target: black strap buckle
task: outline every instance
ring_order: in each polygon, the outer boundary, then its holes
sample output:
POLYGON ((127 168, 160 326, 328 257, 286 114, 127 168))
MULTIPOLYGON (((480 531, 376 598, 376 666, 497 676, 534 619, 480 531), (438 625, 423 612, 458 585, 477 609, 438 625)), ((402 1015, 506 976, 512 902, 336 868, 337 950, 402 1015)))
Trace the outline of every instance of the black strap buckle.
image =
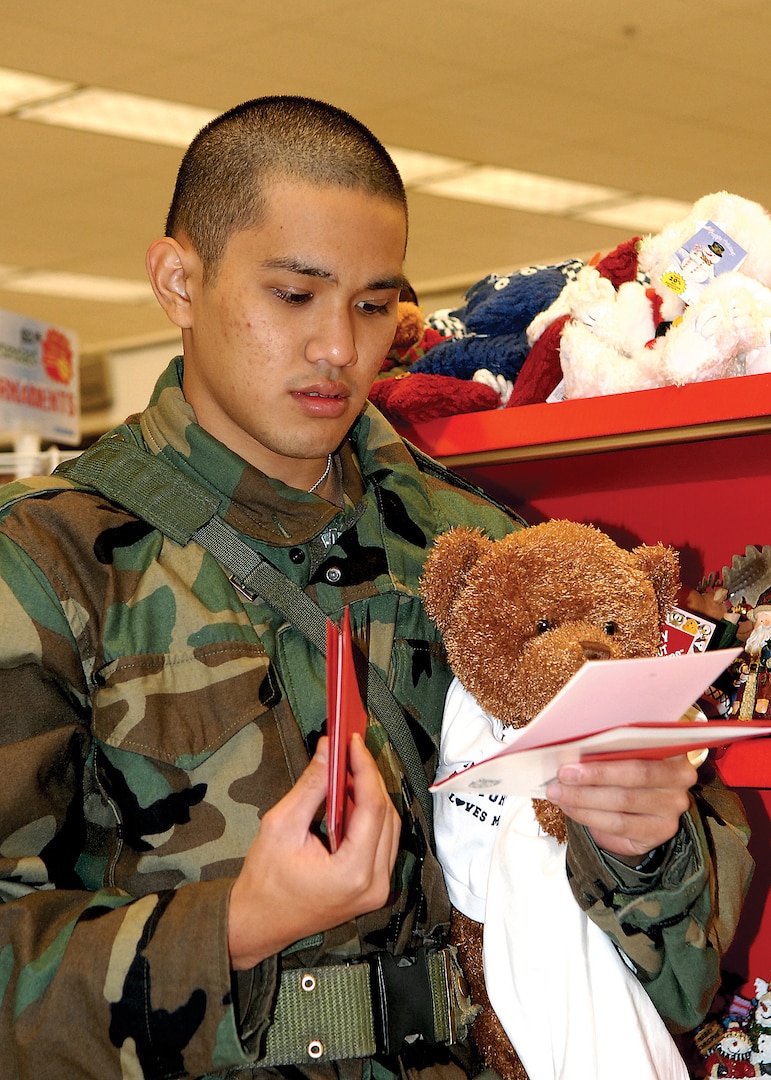
POLYGON ((405 1043, 420 1039, 432 1044, 437 1041, 435 1032, 433 998, 425 948, 420 948, 415 954, 395 956, 386 952, 380 952, 369 957, 375 1037, 379 1052, 387 1055, 399 1053, 405 1043))

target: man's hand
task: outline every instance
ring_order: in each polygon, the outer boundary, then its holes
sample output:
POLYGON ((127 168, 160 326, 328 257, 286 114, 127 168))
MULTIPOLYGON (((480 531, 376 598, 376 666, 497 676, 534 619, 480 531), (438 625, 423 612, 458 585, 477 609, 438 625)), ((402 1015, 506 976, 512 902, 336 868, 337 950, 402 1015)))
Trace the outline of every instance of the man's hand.
POLYGON ((560 768, 556 779, 546 787, 546 797, 562 809, 566 815, 585 826, 599 847, 610 853, 624 858, 642 856, 675 836, 679 829, 680 817, 689 808, 689 789, 697 782, 697 773, 685 755, 661 760, 618 760, 565 765, 560 768))
POLYGON ((401 823, 375 762, 358 734, 353 737, 350 745, 351 807, 346 817, 344 838, 334 855, 311 830, 314 815, 327 793, 328 738, 321 738, 315 756, 295 785, 264 817, 231 891, 228 930, 231 965, 235 970, 251 967, 300 939, 341 924, 354 917, 381 907, 388 899, 391 874, 397 854, 401 823))

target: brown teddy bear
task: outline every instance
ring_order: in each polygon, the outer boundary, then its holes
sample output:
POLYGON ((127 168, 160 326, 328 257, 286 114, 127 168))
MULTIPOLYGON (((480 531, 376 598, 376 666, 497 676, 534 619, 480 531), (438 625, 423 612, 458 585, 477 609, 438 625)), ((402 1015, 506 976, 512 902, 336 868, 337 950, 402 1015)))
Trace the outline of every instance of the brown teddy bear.
MULTIPOLYGON (((655 656, 660 650, 662 617, 674 602, 679 586, 679 567, 676 552, 661 545, 637 547, 632 553, 617 546, 607 535, 592 526, 556 520, 515 532, 497 541, 488 540, 479 529, 455 528, 440 536, 428 556, 421 585, 426 611, 442 632, 449 662, 456 679, 448 694, 448 705, 454 687, 472 698, 478 712, 494 725, 521 727, 534 718, 586 660, 655 656)), ((471 1033, 486 1063, 507 1080, 526 1080, 528 1075, 488 999, 483 968, 483 905, 473 918, 458 910, 450 887, 454 905, 451 933, 475 1001, 483 1006, 471 1033)), ((528 812, 547 835, 564 842, 567 833, 562 813, 546 800, 534 800, 528 812)), ((477 819, 489 812, 475 807, 477 819)))

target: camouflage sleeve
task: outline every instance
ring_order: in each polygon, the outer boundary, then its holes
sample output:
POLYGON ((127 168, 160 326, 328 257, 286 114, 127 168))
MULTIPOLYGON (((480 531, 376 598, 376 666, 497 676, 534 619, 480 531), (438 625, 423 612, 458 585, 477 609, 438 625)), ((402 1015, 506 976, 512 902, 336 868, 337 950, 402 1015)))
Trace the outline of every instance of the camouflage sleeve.
POLYGON ((456 478, 461 486, 455 483, 451 476, 445 479, 440 474, 425 476, 425 481, 430 488, 433 508, 438 524, 438 531, 442 532, 456 526, 479 527, 491 538, 496 539, 526 526, 525 521, 509 508, 492 500, 486 493, 471 486, 465 486, 461 478, 456 478))
MULTIPOLYGON (((101 1080, 118 1080, 123 1077, 201 1075, 245 1063, 250 1058, 239 1034, 225 939, 230 880, 198 882, 136 899, 109 885, 109 870, 95 855, 94 835, 104 824, 90 810, 86 778, 89 753, 88 702, 82 665, 71 627, 53 588, 34 563, 4 536, 0 536, 0 799, 0 1056, 3 1078, 38 1075, 99 1076, 101 1080)), ((254 980, 270 984, 258 998, 239 1005, 248 1009, 252 1034, 259 1031, 271 999, 276 977, 268 962, 254 980)))
POLYGON ((733 938, 754 865, 747 849, 750 828, 738 797, 713 776, 692 790, 691 806, 663 862, 653 874, 637 873, 602 855, 584 829, 569 822, 568 871, 574 895, 589 917, 609 935, 626 957, 672 1032, 691 1030, 703 1019, 719 986, 721 958, 733 938))

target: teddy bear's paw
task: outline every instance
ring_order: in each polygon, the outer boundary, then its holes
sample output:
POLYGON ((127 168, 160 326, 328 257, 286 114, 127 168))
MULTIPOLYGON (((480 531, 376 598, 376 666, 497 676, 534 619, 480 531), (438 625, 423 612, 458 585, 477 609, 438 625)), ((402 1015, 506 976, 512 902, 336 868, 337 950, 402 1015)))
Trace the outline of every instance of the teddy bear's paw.
POLYGON ((661 361, 666 380, 669 384, 682 385, 696 381, 708 381, 726 374, 726 362, 717 345, 715 334, 717 319, 705 319, 704 329, 708 331, 711 324, 713 332, 701 333, 695 322, 680 324, 671 331, 662 350, 661 361))
POLYGON ((552 803, 544 799, 532 799, 533 807, 537 821, 546 834, 555 838, 560 843, 565 843, 567 839, 567 830, 563 812, 552 803))
POLYGON ((662 355, 662 362, 668 381, 677 385, 745 374, 747 354, 756 349, 769 347, 769 335, 767 326, 753 325, 747 321, 745 308, 738 301, 717 307, 711 304, 705 308, 695 311, 693 316, 674 327, 666 337, 662 355))
POLYGON ((494 1070, 504 1080, 529 1080, 528 1075, 517 1054, 507 1037, 495 1014, 490 1011, 477 1020, 472 1033, 473 1040, 487 1067, 494 1070))
POLYGON ((633 358, 624 354, 612 345, 595 334, 583 323, 573 322, 566 325, 562 334, 560 346, 560 360, 564 378, 566 399, 593 397, 651 388, 660 385, 656 355, 643 349, 639 350, 639 355, 633 358))
POLYGON ((748 293, 738 292, 717 297, 700 308, 695 309, 694 325, 697 332, 703 337, 714 342, 716 347, 725 354, 759 346, 768 343, 768 313, 760 309, 748 293))
POLYGON ((476 371, 472 377, 472 381, 482 383, 493 388, 501 396, 501 405, 505 407, 511 396, 513 389, 514 383, 502 374, 495 374, 486 368, 481 368, 476 371))

